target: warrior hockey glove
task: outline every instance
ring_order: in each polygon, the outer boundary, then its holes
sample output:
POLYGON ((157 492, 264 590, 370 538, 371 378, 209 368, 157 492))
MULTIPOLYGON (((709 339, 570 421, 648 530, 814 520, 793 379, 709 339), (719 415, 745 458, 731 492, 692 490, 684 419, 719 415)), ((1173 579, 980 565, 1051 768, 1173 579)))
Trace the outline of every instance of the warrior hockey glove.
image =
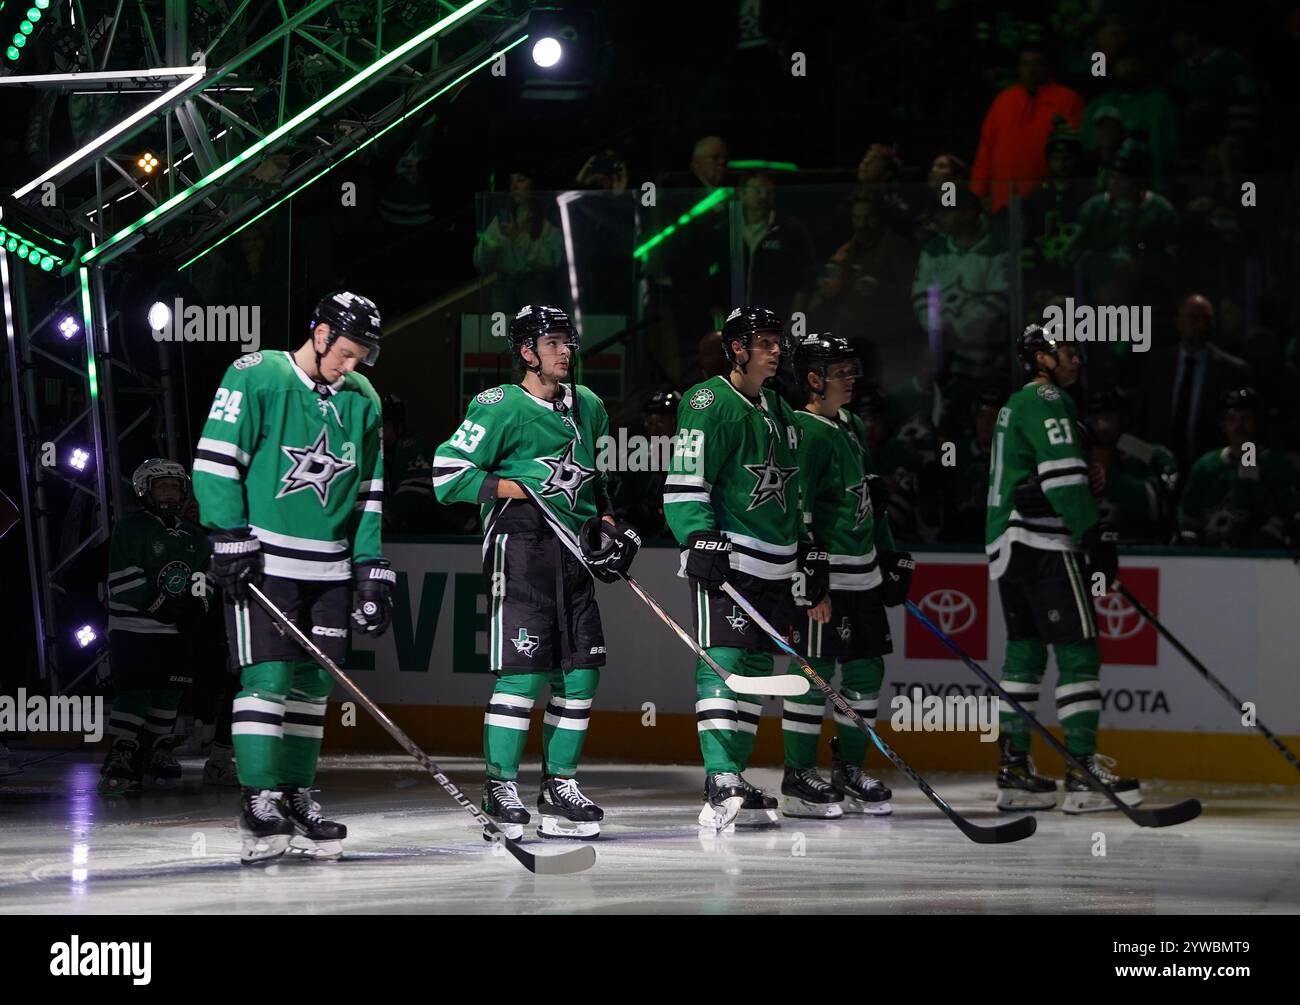
POLYGON ((246 602, 251 600, 247 585, 260 586, 263 576, 263 558, 259 542, 248 527, 239 529, 214 531, 210 535, 211 559, 207 577, 234 602, 246 602))
POLYGON ((881 588, 883 605, 891 607, 900 605, 906 601, 915 565, 912 554, 900 551, 888 551, 881 555, 880 562, 883 579, 881 588))
POLYGON ((732 548, 731 541, 718 531, 702 531, 689 534, 687 545, 686 574, 693 585, 702 587, 707 590, 717 590, 728 580, 731 571, 730 558, 732 548))
POLYGON ((391 590, 396 580, 396 575, 387 559, 376 559, 356 564, 354 568, 354 607, 352 613, 352 622, 364 633, 376 637, 383 635, 390 623, 392 608, 391 590))
POLYGON ((792 590, 796 605, 801 606, 815 606, 824 599, 829 589, 829 554, 814 547, 805 551, 799 561, 799 568, 795 574, 792 590))
POLYGON ((1090 580, 1093 574, 1100 572, 1105 576, 1105 588, 1109 589, 1117 575, 1118 568, 1117 535, 1109 525, 1102 523, 1091 526, 1083 535, 1081 543, 1087 555, 1090 580))
POLYGON ((1016 512, 1021 516, 1029 519, 1052 517, 1057 515, 1046 496, 1036 475, 1030 475, 1019 483, 1013 491, 1013 501, 1016 512))

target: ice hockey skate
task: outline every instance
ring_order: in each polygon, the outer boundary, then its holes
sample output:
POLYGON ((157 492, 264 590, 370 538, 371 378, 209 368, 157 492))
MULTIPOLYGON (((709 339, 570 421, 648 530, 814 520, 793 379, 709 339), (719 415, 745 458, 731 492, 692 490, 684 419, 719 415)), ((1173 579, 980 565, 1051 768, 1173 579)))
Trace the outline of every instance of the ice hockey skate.
POLYGON ((244 787, 241 796, 241 810, 239 826, 242 841, 241 848, 241 862, 246 865, 258 864, 277 859, 285 854, 295 830, 294 825, 283 813, 281 803, 283 795, 280 791, 244 787))
POLYGON ((820 777, 815 768, 797 769, 786 767, 782 783, 782 814, 788 818, 835 819, 843 816, 842 797, 833 786, 820 777))
POLYGON ((585 840, 592 840, 600 836, 600 823, 604 817, 603 810, 581 792, 576 779, 553 776, 544 776, 538 799, 538 806, 541 817, 537 835, 544 838, 567 838, 585 840))
MULTIPOLYGON (((1065 797, 1062 804, 1062 811, 1071 815, 1111 810, 1116 808, 1107 797, 1095 791, 1073 766, 1068 766, 1065 778, 1065 797)), ((1116 762, 1113 758, 1096 753, 1079 758, 1096 778, 1111 789, 1119 799, 1128 805, 1136 807, 1143 801, 1138 779, 1119 776, 1112 770, 1116 762)))
MULTIPOLYGON (((532 819, 519 797, 516 782, 488 779, 485 784, 481 807, 483 811, 509 839, 517 841, 522 838, 524 828, 532 819)), ((493 836, 485 827, 483 835, 485 840, 494 840, 493 836)))

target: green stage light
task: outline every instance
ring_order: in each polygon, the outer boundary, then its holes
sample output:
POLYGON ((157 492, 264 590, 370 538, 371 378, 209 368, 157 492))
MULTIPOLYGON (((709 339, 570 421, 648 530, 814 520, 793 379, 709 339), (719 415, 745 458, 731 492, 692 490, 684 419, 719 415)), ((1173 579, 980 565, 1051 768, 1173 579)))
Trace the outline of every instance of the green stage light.
POLYGON ((7 58, 11 61, 17 61, 20 57, 21 53, 17 47, 10 45, 6 51, 7 58))
POLYGON ((31 7, 26 13, 26 19, 34 23, 38 22, 42 14, 41 10, 35 7, 31 7))
POLYGON ((12 253, 16 251, 19 242, 14 237, 9 237, 5 244, 5 248, 8 252, 12 253))
POLYGON ((40 268, 44 271, 48 272, 52 270, 55 264, 53 257, 47 255, 40 260, 40 268))
POLYGON ((30 35, 34 30, 34 25, 29 20, 22 20, 18 26, 20 32, 25 35, 30 35))
POLYGON ((17 254, 21 260, 26 260, 29 248, 26 244, 20 244, 17 254))
POLYGON ((27 37, 20 33, 15 33, 12 40, 14 45, 20 49, 26 45, 27 41, 27 37))
POLYGON ((35 7, 42 9, 48 9, 51 0, 35 0, 35 7))

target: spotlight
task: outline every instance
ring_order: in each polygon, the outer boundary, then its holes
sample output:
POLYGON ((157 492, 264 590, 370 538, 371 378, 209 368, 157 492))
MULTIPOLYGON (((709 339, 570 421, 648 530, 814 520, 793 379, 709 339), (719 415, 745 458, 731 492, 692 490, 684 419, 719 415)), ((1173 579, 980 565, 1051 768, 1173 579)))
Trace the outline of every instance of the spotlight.
POLYGON ((57 323, 58 330, 65 340, 70 340, 80 333, 80 325, 71 314, 65 314, 57 323))
POLYGON ((76 630, 75 637, 81 648, 85 648, 92 644, 98 638, 97 634, 90 624, 85 624, 76 630))
POLYGON ((79 472, 84 472, 90 459, 90 454, 85 450, 81 448, 74 448, 71 452, 68 459, 68 464, 73 468, 79 472))
POLYGON ((536 42, 532 50, 532 57, 537 66, 544 68, 550 68, 558 63, 562 55, 562 48, 560 42, 552 37, 543 37, 536 42))
POLYGON ((151 331, 162 331, 167 328, 171 320, 172 313, 169 307, 160 301, 156 301, 149 309, 147 318, 151 331))
POLYGON ((137 165, 146 175, 152 174, 159 164, 159 160, 152 152, 146 151, 137 160, 137 165))

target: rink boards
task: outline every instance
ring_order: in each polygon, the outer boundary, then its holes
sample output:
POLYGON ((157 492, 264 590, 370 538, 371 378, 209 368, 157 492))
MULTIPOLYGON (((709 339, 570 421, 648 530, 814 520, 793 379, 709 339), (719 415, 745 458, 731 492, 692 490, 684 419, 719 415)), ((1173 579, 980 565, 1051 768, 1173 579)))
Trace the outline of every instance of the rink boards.
MULTIPOLYGON (((481 751, 482 707, 493 681, 487 669, 487 615, 479 547, 468 543, 391 543, 386 549, 399 573, 394 627, 382 640, 358 642, 350 664, 359 684, 420 742, 446 754, 481 751)), ((1118 594, 1093 599, 1103 657, 1100 750, 1120 759, 1123 770, 1161 777, 1297 783, 1300 777, 1260 735, 1118 594)), ((1121 566, 1120 580, 1269 727, 1300 748, 1300 570, 1287 560, 1174 556, 1127 557, 1121 566)), ((598 758, 690 762, 698 759, 692 654, 625 586, 597 584, 609 656, 592 716, 586 755, 598 758)), ((883 736, 918 768, 983 770, 996 764, 996 746, 969 732, 894 733, 888 725, 890 701, 897 694, 952 695, 984 694, 978 679, 903 608, 889 611, 895 653, 887 659, 878 720, 883 736)), ((997 677, 1006 643, 997 592, 979 553, 920 553, 911 599, 997 677)), ((645 548, 636 561, 637 580, 690 630, 690 608, 675 549, 645 548)), ((326 742, 330 750, 385 748, 390 742, 360 711, 353 717, 332 714, 326 742)), ((766 703, 754 759, 760 763, 778 763, 781 756, 779 699, 766 703)), ((1049 664, 1037 710, 1044 723, 1055 724, 1053 666, 1049 664)), ((1057 769, 1040 739, 1034 748, 1041 767, 1057 769)), ((507 637, 522 626, 506 625, 507 637)))

